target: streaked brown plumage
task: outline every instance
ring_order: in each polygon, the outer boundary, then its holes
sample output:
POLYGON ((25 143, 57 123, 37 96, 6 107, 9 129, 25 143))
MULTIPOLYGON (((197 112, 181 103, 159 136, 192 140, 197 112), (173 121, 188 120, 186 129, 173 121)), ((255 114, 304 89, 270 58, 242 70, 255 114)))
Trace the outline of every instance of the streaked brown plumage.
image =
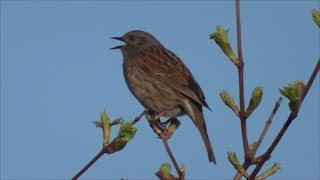
POLYGON ((215 157, 212 148, 209 138, 207 134, 207 130, 202 110, 202 105, 210 109, 205 100, 205 96, 200 87, 188 69, 180 59, 174 53, 167 49, 153 36, 145 31, 135 30, 127 33, 120 37, 113 37, 113 38, 124 42, 125 44, 110 49, 120 49, 123 55, 123 71, 126 82, 131 92, 145 108, 152 111, 157 114, 163 112, 165 117, 175 117, 187 114, 191 118, 198 129, 205 144, 207 150, 209 161, 216 163, 215 157))

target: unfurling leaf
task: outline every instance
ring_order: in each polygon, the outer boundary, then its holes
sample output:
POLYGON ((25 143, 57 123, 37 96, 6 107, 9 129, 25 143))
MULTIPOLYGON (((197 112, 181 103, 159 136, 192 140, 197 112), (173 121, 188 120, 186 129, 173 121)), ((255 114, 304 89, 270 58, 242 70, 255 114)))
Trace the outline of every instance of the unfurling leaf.
POLYGON ((229 161, 239 173, 245 177, 249 177, 248 173, 246 171, 240 163, 235 153, 233 152, 229 152, 231 151, 227 152, 228 156, 228 159, 229 161))
POLYGON ((126 145, 134 136, 136 134, 137 130, 132 122, 133 121, 129 121, 122 124, 121 124, 118 135, 108 146, 109 147, 105 147, 106 149, 106 153, 110 154, 122 150, 126 145))
POLYGON ((256 180, 260 180, 265 179, 270 176, 274 174, 275 173, 280 169, 281 169, 280 165, 279 163, 275 163, 274 165, 260 175, 256 177, 256 180))
POLYGON ((305 90, 305 86, 303 82, 301 81, 295 81, 293 84, 289 84, 281 89, 280 87, 279 90, 283 96, 287 97, 289 101, 289 107, 292 113, 297 114, 300 108, 302 97, 303 94, 305 90))
POLYGON ((227 57, 236 65, 240 64, 239 63, 239 61, 237 57, 233 51, 230 45, 228 38, 228 30, 226 30, 221 26, 217 26, 217 31, 213 33, 210 35, 210 39, 214 39, 215 41, 219 46, 227 57))
POLYGON ((100 114, 100 121, 96 121, 92 122, 94 123, 96 127, 101 128, 103 132, 103 145, 104 147, 108 145, 110 140, 111 128, 111 122, 109 117, 108 116, 108 115, 104 109, 100 114))

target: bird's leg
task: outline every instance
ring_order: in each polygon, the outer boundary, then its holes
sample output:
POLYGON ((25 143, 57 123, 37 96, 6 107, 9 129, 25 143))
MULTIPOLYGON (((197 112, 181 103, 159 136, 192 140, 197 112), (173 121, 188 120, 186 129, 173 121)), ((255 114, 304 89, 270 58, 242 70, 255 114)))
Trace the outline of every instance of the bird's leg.
POLYGON ((163 111, 161 112, 154 117, 155 120, 159 119, 160 122, 160 118, 164 115, 165 112, 163 111))
POLYGON ((166 127, 161 123, 160 118, 160 117, 164 115, 164 112, 160 112, 160 113, 156 115, 152 118, 153 119, 149 121, 151 127, 156 134, 160 137, 161 134, 166 134, 166 127))
POLYGON ((152 120, 149 121, 150 125, 150 126, 156 134, 160 137, 161 135, 167 139, 169 139, 173 134, 175 130, 179 127, 180 123, 180 121, 176 118, 172 117, 163 122, 160 121, 160 117, 164 114, 164 112, 160 112, 160 113, 156 115, 154 113, 152 120))

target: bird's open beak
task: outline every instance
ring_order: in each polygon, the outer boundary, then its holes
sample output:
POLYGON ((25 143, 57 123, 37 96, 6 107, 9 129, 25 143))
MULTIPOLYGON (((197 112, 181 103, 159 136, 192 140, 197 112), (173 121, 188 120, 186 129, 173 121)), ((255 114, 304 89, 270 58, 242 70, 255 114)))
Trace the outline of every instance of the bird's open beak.
MULTIPOLYGON (((121 37, 111 37, 111 39, 119 40, 120 41, 124 42, 124 39, 121 37)), ((119 49, 123 47, 123 45, 121 45, 111 48, 110 49, 110 50, 119 49)))

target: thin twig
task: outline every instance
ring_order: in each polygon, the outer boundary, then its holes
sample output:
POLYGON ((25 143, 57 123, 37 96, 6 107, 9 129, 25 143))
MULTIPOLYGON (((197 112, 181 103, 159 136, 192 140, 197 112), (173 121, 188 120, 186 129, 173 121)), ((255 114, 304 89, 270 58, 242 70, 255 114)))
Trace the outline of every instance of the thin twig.
MULTIPOLYGON (((260 136, 258 141, 257 142, 257 146, 253 152, 252 153, 252 157, 254 157, 262 142, 270 126, 277 111, 280 106, 282 100, 281 96, 276 102, 274 107, 268 119, 265 124, 264 128, 260 136)), ((249 161, 245 161, 242 166, 246 171, 252 164, 253 163, 249 161)), ((238 172, 233 179, 236 180, 240 180, 242 176, 241 173, 238 172)))
POLYGON ((320 58, 319 58, 316 66, 313 72, 310 77, 308 82, 305 88, 305 92, 304 90, 301 100, 302 102, 300 103, 302 103, 310 88, 313 83, 313 82, 317 75, 319 71, 320 67, 320 58))
POLYGON ((175 168, 175 169, 177 172, 180 180, 184 180, 184 176, 181 172, 178 164, 169 146, 167 139, 167 137, 162 133, 161 135, 160 133, 160 138, 161 138, 167 152, 175 168))
POLYGON ((276 102, 274 107, 268 119, 265 124, 264 128, 257 142, 257 146, 255 150, 254 149, 254 153, 253 151, 252 153, 254 157, 256 153, 261 144, 261 143, 263 140, 270 126, 277 111, 280 106, 282 99, 282 97, 279 97, 279 98, 276 102))
POLYGON ((244 65, 242 53, 242 48, 241 29, 240 10, 240 0, 236 0, 236 15, 237 35, 237 40, 238 54, 238 58, 239 62, 237 65, 238 69, 239 81, 239 94, 240 112, 240 116, 241 130, 243 145, 245 157, 245 160, 250 159, 251 155, 250 155, 248 139, 247 133, 247 129, 245 111, 245 106, 244 87, 244 65))
MULTIPOLYGON (((297 117, 297 114, 295 113, 290 113, 290 114, 285 123, 276 137, 270 146, 265 153, 261 156, 261 160, 260 161, 255 168, 250 176, 250 179, 254 179, 257 175, 258 173, 261 169, 264 164, 269 158, 271 154, 276 147, 277 145, 280 141, 293 120, 297 117)), ((301 100, 301 105, 303 101, 308 92, 316 77, 319 71, 320 67, 320 57, 315 68, 309 79, 304 92, 303 93, 301 100)))
POLYGON ((146 110, 144 110, 139 116, 134 119, 133 124, 137 123, 137 122, 141 120, 139 119, 141 119, 143 115, 146 115, 144 114, 148 111, 146 110))
POLYGON ((156 124, 161 122, 157 121, 160 119, 156 116, 151 120, 149 121, 150 125, 150 126, 153 130, 161 139, 170 158, 179 177, 179 180, 184 180, 184 173, 182 173, 176 160, 170 148, 167 139, 168 141, 168 136, 167 129, 166 129, 159 124, 156 124))
POLYGON ((103 148, 94 158, 79 171, 75 176, 71 178, 71 180, 75 180, 77 179, 92 166, 100 157, 103 157, 101 156, 105 153, 103 148))

